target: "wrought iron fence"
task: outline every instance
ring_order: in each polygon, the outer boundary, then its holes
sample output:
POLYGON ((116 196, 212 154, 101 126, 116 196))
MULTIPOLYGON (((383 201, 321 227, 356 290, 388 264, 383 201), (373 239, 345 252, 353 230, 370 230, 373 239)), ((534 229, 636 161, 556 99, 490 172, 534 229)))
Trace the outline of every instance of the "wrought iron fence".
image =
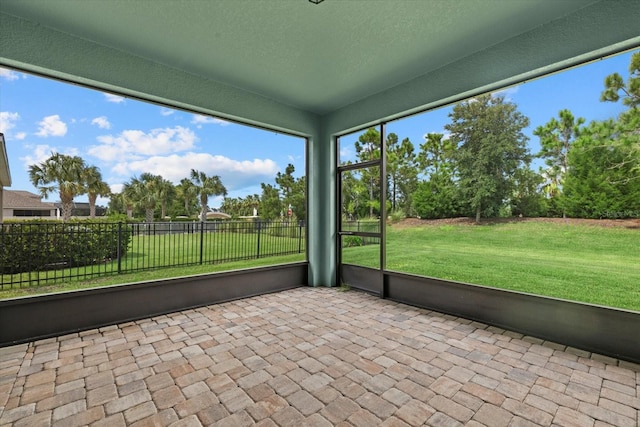
MULTIPOLYGON (((380 233, 380 220, 355 220, 349 221, 343 220, 342 225, 342 231, 363 232, 376 233, 380 233)), ((345 247, 355 246, 376 245, 380 244, 380 240, 379 237, 365 236, 343 236, 342 241, 342 246, 345 247)))
POLYGON ((227 262, 306 252, 306 228, 304 222, 225 221, 221 222, 178 222, 134 223, 82 222, 70 223, 48 222, 39 223, 33 222, 0 224, 0 290, 13 288, 49 285, 68 281, 152 269, 227 262))

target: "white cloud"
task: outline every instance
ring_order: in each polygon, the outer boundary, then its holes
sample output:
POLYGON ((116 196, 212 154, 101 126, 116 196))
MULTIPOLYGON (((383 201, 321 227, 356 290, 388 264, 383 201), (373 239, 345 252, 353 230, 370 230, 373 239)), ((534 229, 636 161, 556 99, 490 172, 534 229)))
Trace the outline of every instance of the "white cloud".
MULTIPOLYGON (((41 163, 51 156, 54 151, 56 150, 48 145, 36 145, 32 153, 24 157, 19 158, 24 162, 26 167, 37 163, 41 163)), ((30 145, 24 148, 32 148, 30 145)))
POLYGON ((107 101, 113 103, 121 103, 125 102, 125 98, 121 96, 108 93, 104 93, 105 96, 107 101))
POLYGON ((52 115, 44 118, 39 124, 39 129, 36 135, 41 137, 56 136, 64 136, 67 132, 67 125, 61 120, 59 115, 52 115))
POLYGON ((96 124, 99 128, 104 129, 110 129, 111 125, 106 116, 95 117, 91 122, 91 124, 96 124))
POLYGON ((201 128, 201 124, 217 124, 223 126, 229 125, 231 123, 225 120, 213 117, 196 114, 194 114, 191 123, 199 126, 196 127, 201 128))
POLYGON ((342 147, 340 148, 340 152, 339 154, 341 159, 352 157, 353 153, 349 147, 342 147))
POLYGON ((174 110, 167 108, 161 108, 160 113, 163 116, 169 116, 175 113, 175 110, 174 110))
POLYGON ((19 132, 14 135, 15 139, 20 140, 24 140, 26 138, 27 134, 26 132, 19 132))
POLYGON ((121 193, 124 187, 124 184, 122 183, 116 183, 114 184, 109 184, 109 186, 111 190, 112 193, 121 193))
POLYGON ((108 135, 100 136, 97 138, 101 145, 93 146, 89 148, 88 153, 93 156, 105 161, 114 161, 126 159, 138 159, 142 156, 149 156, 180 152, 193 148, 194 144, 198 139, 194 132, 187 128, 177 126, 173 128, 162 128, 154 129, 146 133, 140 130, 126 130, 116 136, 108 135))
POLYGON ((98 196, 96 200, 96 206, 102 206, 107 207, 110 201, 110 199, 111 198, 98 196))
POLYGON ((224 156, 205 153, 196 153, 190 152, 183 155, 155 156, 147 159, 128 162, 120 162, 113 167, 112 172, 122 176, 129 176, 138 175, 145 172, 161 175, 172 182, 177 183, 183 178, 188 177, 191 169, 202 171, 209 175, 219 175, 223 183, 229 191, 253 185, 266 179, 272 179, 279 170, 277 164, 270 159, 236 160, 224 156))
POLYGON ((290 163, 294 165, 298 171, 299 172, 300 172, 299 168, 303 168, 301 169, 304 170, 304 164, 300 165, 296 165, 296 163, 300 162, 303 157, 304 156, 298 155, 294 155, 289 154, 287 157, 288 163, 290 163))
POLYGON ((16 80, 20 78, 20 74, 16 72, 15 71, 0 67, 0 78, 2 78, 11 81, 16 80))
POLYGON ((512 101, 513 99, 513 95, 514 95, 519 91, 520 85, 516 85, 518 86, 514 86, 503 89, 492 93, 492 97, 502 96, 504 97, 506 101, 512 101))
POLYGON ((440 131, 429 132, 423 135, 423 139, 424 137, 425 141, 430 133, 435 134, 441 134, 443 135, 442 140, 445 141, 450 139, 451 135, 452 134, 448 131, 444 130, 440 130, 440 131))
POLYGON ((11 129, 15 126, 15 122, 19 120, 20 117, 18 113, 12 112, 6 112, 2 111, 4 112, 0 112, 0 132, 5 133, 5 134, 11 129))
POLYGON ((60 150, 54 147, 44 144, 34 146, 26 145, 24 148, 32 150, 32 153, 20 158, 20 159, 24 164, 27 168, 31 165, 38 163, 41 163, 49 158, 54 153, 59 152, 66 155, 75 156, 79 154, 78 150, 74 147, 70 148, 65 148, 64 150, 60 150))

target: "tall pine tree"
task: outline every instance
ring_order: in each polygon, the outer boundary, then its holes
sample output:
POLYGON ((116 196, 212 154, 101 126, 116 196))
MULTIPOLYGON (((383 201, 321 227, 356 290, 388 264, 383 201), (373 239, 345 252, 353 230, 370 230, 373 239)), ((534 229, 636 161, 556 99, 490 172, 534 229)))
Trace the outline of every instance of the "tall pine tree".
POLYGON ((503 96, 483 95, 474 99, 457 104, 449 115, 452 121, 444 127, 451 133, 450 139, 458 147, 454 154, 458 178, 458 184, 463 201, 474 215, 477 223, 483 215, 496 215, 502 205, 511 195, 514 185, 513 175, 518 168, 530 159, 526 144, 528 139, 522 131, 529 125, 529 119, 517 110, 516 104, 506 101, 503 96))

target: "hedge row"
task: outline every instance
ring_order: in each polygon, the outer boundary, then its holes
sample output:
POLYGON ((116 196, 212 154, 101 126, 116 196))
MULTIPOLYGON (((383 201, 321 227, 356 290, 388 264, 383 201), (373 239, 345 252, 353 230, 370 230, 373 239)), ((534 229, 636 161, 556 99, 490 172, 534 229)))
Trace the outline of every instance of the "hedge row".
POLYGON ((304 227, 303 223, 282 221, 221 221, 213 224, 208 222, 205 226, 206 231, 241 233, 252 234, 260 233, 280 237, 299 238, 300 230, 302 226, 302 235, 304 235, 304 227))
POLYGON ((118 235, 120 231, 120 255, 124 257, 131 239, 131 228, 128 224, 75 222, 64 223, 40 222, 21 222, 0 224, 0 274, 12 274, 31 271, 38 271, 102 263, 118 258, 118 235))

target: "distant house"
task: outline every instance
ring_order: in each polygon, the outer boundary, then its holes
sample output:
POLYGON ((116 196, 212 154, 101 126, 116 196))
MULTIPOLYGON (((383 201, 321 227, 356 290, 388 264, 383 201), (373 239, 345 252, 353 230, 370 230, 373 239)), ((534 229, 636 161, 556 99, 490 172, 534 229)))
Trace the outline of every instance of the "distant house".
MULTIPOLYGON (((88 202, 74 202, 73 204, 71 216, 77 218, 88 218, 90 215, 90 206, 88 202)), ((96 206, 96 217, 105 216, 107 211, 106 207, 100 206, 96 206)), ((59 209, 61 209, 62 205, 60 202, 54 204, 59 209)))
POLYGON ((206 216, 207 220, 214 219, 229 219, 232 217, 226 213, 214 211, 206 212, 206 216))
MULTIPOLYGON (((11 178, 9 169, 8 160, 5 143, 4 134, 0 133, 0 206, 4 206, 3 198, 4 196, 4 187, 7 186, 7 187, 11 185, 11 178)), ((3 214, 4 208, 0 212, 0 224, 3 220, 3 214)))
POLYGON ((17 219, 40 218, 56 219, 58 216, 58 210, 54 203, 41 202, 41 196, 27 191, 4 190, 4 194, 2 200, 2 210, 4 219, 17 219))

